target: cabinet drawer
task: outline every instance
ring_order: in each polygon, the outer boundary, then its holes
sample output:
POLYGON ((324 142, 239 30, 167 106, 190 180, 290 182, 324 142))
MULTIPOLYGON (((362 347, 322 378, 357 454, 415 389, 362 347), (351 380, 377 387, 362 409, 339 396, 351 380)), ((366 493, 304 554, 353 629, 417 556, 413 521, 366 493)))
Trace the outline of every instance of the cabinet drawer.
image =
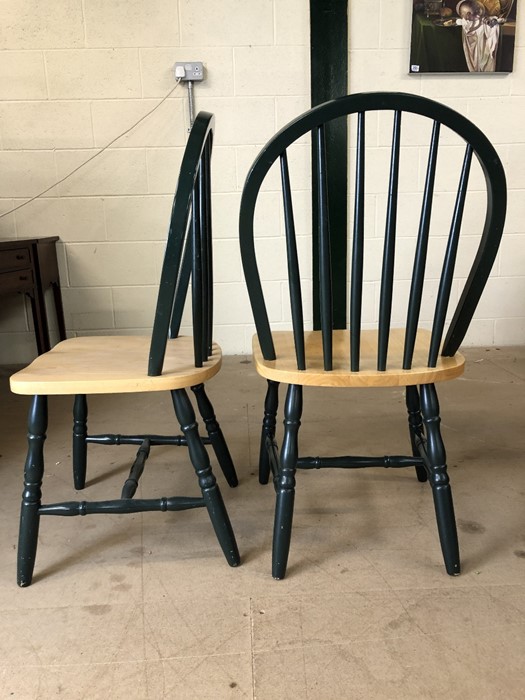
POLYGON ((0 252, 0 272, 27 268, 31 267, 31 262, 30 249, 27 247, 22 247, 9 250, 4 250, 0 252))
POLYGON ((3 295, 18 292, 27 292, 32 290, 34 286, 33 275, 31 270, 22 270, 20 271, 6 272, 0 273, 0 295, 3 295))

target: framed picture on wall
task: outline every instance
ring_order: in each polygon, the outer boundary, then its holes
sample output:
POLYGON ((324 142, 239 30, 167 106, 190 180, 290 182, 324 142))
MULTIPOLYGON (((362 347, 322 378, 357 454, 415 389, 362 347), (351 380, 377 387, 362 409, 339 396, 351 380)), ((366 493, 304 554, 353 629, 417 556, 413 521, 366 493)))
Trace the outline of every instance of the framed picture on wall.
POLYGON ((410 63, 409 72, 413 74, 430 73, 509 73, 513 70, 517 0, 411 0, 413 6, 410 63))

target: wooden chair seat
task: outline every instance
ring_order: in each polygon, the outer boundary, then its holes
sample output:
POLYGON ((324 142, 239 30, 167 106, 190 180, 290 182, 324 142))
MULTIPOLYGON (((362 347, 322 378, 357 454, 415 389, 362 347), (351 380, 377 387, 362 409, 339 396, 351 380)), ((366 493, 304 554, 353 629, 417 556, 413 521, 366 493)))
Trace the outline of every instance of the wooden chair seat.
POLYGON ((212 346, 212 353, 202 368, 195 367, 193 341, 188 335, 168 340, 162 375, 149 377, 146 373, 151 336, 92 336, 74 338, 58 343, 51 351, 36 358, 32 364, 13 375, 10 381, 11 390, 16 394, 29 395, 42 394, 51 395, 102 394, 115 393, 150 392, 182 389, 206 382, 219 371, 222 359, 221 349, 215 342, 212 346))
POLYGON ((333 331, 333 368, 329 373, 323 370, 322 332, 318 331, 305 331, 306 370, 298 370, 292 331, 274 331, 273 336, 277 360, 264 360, 257 335, 253 336, 253 355, 257 372, 266 379, 282 383, 309 386, 336 387, 370 387, 409 386, 449 380, 459 376, 464 372, 465 358, 458 352, 452 357, 439 356, 436 366, 432 368, 427 365, 431 334, 428 330, 420 330, 417 336, 412 369, 404 370, 399 367, 402 360, 405 329, 393 329, 391 332, 386 371, 376 370, 378 334, 376 330, 361 331, 361 370, 353 373, 349 369, 349 330, 333 331))

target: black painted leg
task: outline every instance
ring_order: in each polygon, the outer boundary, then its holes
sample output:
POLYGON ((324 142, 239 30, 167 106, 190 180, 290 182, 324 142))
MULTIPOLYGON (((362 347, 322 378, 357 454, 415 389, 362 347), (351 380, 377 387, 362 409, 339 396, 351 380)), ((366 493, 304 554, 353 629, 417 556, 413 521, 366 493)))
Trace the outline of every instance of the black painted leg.
POLYGON ((46 437, 47 423, 47 396, 33 396, 28 418, 28 449, 24 473, 24 490, 22 496, 18 550, 18 566, 17 581, 19 586, 25 587, 31 584, 36 555, 40 515, 39 510, 41 503, 41 488, 44 471, 44 459, 43 448, 46 437))
POLYGON ((426 450, 431 470, 430 479, 433 495, 439 535, 447 573, 451 575, 458 575, 460 571, 459 549, 452 496, 447 470, 445 449, 440 430, 439 404, 436 390, 433 384, 421 385, 421 409, 427 437, 426 450))
POLYGON ((40 296, 36 291, 34 295, 30 294, 30 298, 37 349, 39 355, 44 353, 50 350, 50 344, 49 335, 45 310, 40 299, 40 296))
POLYGON ((284 431, 283 442, 280 457, 279 473, 275 479, 276 497, 276 505, 274 525, 273 542, 272 574, 275 579, 282 579, 285 575, 290 545, 293 515, 295 488, 295 475, 298 456, 298 434, 302 412, 302 385, 289 385, 286 398, 284 412, 284 431))
POLYGON ((195 395, 200 413, 203 419, 213 448, 220 466, 227 481, 230 486, 234 487, 238 485, 238 480, 232 459, 222 431, 216 418, 212 404, 205 391, 204 384, 202 383, 191 388, 195 395))
POLYGON ((60 340, 64 340, 67 338, 65 324, 61 291, 59 282, 53 282, 52 285, 55 307, 56 312, 59 335, 60 340))
POLYGON ((276 418, 278 407, 278 396, 279 382, 267 380, 268 384, 264 408, 264 415, 261 434, 259 464, 259 483, 264 484, 268 484, 271 466, 266 442, 269 440, 274 443, 276 428, 276 418))
MULTIPOLYGON (((423 424, 420 409, 420 403, 418 390, 416 386, 407 386, 405 396, 408 415, 409 430, 413 455, 418 457, 420 454, 417 445, 417 439, 422 437, 423 431, 423 424)), ((427 475, 425 467, 420 465, 416 465, 416 474, 419 482, 427 482, 427 475)))
POLYGON ((85 487, 87 463, 87 421, 88 411, 86 395, 80 394, 75 396, 73 411, 74 424, 73 425, 73 444, 72 448, 73 460, 73 468, 74 486, 76 490, 81 490, 85 487))
POLYGON ((171 392, 175 412, 183 433, 187 440, 190 459, 195 470, 207 509, 221 547, 230 566, 237 566, 240 562, 239 554, 232 527, 217 484, 211 468, 208 454, 200 437, 193 408, 185 390, 179 389, 171 392))

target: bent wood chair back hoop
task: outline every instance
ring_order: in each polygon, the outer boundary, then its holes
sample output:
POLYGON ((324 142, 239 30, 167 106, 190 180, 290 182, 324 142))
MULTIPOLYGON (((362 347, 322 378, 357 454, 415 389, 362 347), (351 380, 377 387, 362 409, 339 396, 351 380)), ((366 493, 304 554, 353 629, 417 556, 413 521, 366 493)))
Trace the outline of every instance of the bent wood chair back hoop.
MULTIPOLYGON (((333 333, 332 310, 335 293, 332 282, 331 257, 331 232, 328 214, 329 193, 326 156, 327 124, 333 120, 353 116, 356 137, 353 185, 354 210, 348 276, 349 326, 348 371, 360 371, 360 352, 363 322, 364 274, 367 251, 365 230, 370 223, 366 218, 367 186, 372 182, 368 172, 366 132, 370 132, 375 143, 377 127, 374 112, 387 112, 392 115, 390 165, 385 177, 385 219, 381 274, 377 293, 375 322, 377 329, 376 367, 380 373, 386 370, 393 307, 396 246, 400 236, 414 235, 415 242, 404 326, 406 330, 397 369, 411 370, 420 316, 428 255, 432 216, 436 206, 435 182, 440 159, 448 169, 447 140, 440 150, 440 138, 447 127, 464 141, 463 157, 456 177, 455 194, 448 231, 440 231, 438 235, 447 236, 435 298, 427 360, 428 367, 435 367, 439 355, 453 356, 463 340, 495 259, 503 229, 506 209, 506 183, 503 167, 495 150, 484 134, 464 116, 443 105, 422 97, 410 94, 377 92, 351 95, 328 102, 310 110, 287 125, 268 142, 255 161, 245 182, 240 211, 240 242, 244 271, 262 355, 269 362, 277 357, 270 325, 255 250, 254 211, 261 187, 272 165, 278 161, 281 177, 289 293, 297 370, 307 369, 307 359, 301 274, 292 197, 293 181, 288 148, 306 134, 311 134, 313 192, 317 202, 317 220, 313 223, 318 243, 318 291, 324 371, 333 370, 333 333), (448 307, 452 297, 454 272, 473 156, 479 161, 486 185, 486 211, 478 248, 443 342, 448 307), (404 112, 427 118, 428 146, 409 144, 427 164, 421 168, 422 189, 418 224, 413 232, 398 231, 398 204, 405 163, 402 149, 404 112)), ((374 176, 372 196, 377 183, 374 176)), ((479 189, 479 177, 474 189, 479 189)))
POLYGON ((213 299, 212 247, 211 192, 211 178, 210 171, 214 118, 212 114, 202 111, 197 116, 192 127, 184 153, 172 209, 155 315, 149 358, 148 375, 157 376, 161 374, 168 338, 178 338, 190 280, 192 292, 192 317, 195 366, 201 368, 212 352, 213 299))

